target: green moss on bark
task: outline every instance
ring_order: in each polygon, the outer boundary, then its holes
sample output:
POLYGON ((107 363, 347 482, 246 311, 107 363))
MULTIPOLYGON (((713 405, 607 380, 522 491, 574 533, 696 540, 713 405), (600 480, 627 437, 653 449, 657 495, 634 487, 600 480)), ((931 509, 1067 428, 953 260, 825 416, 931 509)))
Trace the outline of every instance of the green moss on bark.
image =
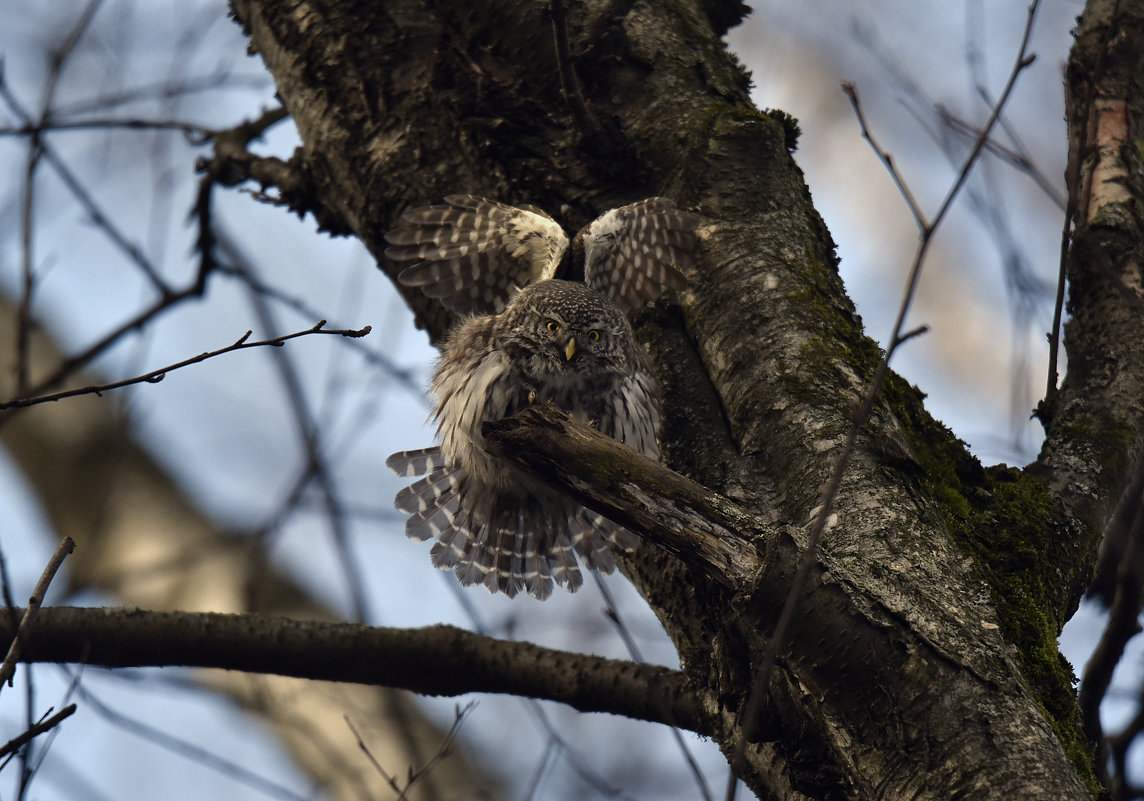
POLYGON ((1076 559, 1073 546, 1078 536, 1042 479, 1029 472, 1001 465, 984 468, 945 426, 928 415, 920 405, 924 394, 895 375, 887 383, 886 395, 909 440, 910 452, 921 469, 921 482, 926 485, 958 541, 973 556, 983 582, 989 586, 1005 640, 1015 647, 1023 674, 1070 759, 1095 798, 1103 791, 1093 772, 1093 750, 1082 731, 1074 687, 1076 679, 1071 665, 1059 652, 1056 641, 1062 627, 1075 609, 1060 567, 1076 559))

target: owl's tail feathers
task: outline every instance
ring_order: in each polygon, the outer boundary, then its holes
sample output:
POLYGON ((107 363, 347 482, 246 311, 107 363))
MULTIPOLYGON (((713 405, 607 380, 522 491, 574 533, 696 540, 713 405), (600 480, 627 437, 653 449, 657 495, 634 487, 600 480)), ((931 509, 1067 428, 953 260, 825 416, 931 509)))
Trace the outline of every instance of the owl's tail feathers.
POLYGON ((461 471, 443 467, 400 491, 395 499, 396 509, 410 514, 405 527, 406 536, 417 541, 423 541, 441 536, 446 532, 456 528, 456 517, 459 506, 459 499, 456 491, 461 471))
MULTIPOLYGON (((455 574, 462 585, 481 584, 494 594, 499 591, 512 598, 526 586, 522 573, 523 556, 518 545, 519 529, 486 524, 479 527, 475 537, 470 538, 464 557, 456 567, 455 574)), ((544 598, 551 593, 551 581, 547 589, 534 588, 543 594, 536 597, 544 598)), ((529 585, 529 591, 536 595, 533 587, 529 585)))
POLYGON ((562 560, 555 560, 542 532, 546 530, 533 525, 533 517, 520 508, 515 498, 497 503, 495 498, 483 498, 471 505, 467 501, 461 505, 469 509, 466 526, 471 533, 456 567, 456 576, 463 585, 480 583, 493 593, 500 591, 512 598, 523 589, 540 601, 552 595, 554 582, 567 585, 574 590, 582 581, 571 550, 562 560), (565 562, 570 565, 571 573, 564 571, 565 562))
POLYGON ((396 474, 400 476, 411 476, 426 475, 432 471, 445 467, 445 462, 438 445, 426 448, 397 452, 389 456, 386 461, 386 465, 396 474))
POLYGON ((521 577, 530 595, 540 600, 544 600, 551 595, 553 588, 553 572, 549 565, 547 554, 543 553, 538 546, 537 538, 525 536, 522 546, 523 552, 521 563, 521 577))
POLYGON ((436 539, 430 553, 432 564, 441 569, 453 569, 462 586, 481 584, 494 593, 499 591, 511 597, 524 590, 541 601, 551 595, 556 584, 575 592, 584 582, 577 554, 587 568, 611 573, 616 565, 607 543, 631 551, 639 541, 632 532, 583 507, 552 512, 543 507, 522 509, 519 498, 507 499, 498 507, 495 493, 484 494, 472 491, 465 468, 446 464, 437 447, 394 453, 386 463, 398 475, 423 477, 396 493, 395 508, 409 515, 405 532, 409 538, 420 541, 436 539))
POLYGON ((397 510, 409 514, 405 530, 407 536, 418 541, 424 541, 441 535, 452 528, 459 505, 458 490, 464 476, 463 470, 451 465, 445 465, 438 448, 433 447, 396 453, 387 458, 387 464, 396 474, 410 476, 426 474, 425 477, 402 489, 395 496, 395 506, 397 510))
POLYGON ((590 510, 582 508, 569 520, 569 534, 572 546, 588 568, 611 574, 615 567, 614 556, 607 546, 608 542, 624 551, 633 551, 638 543, 638 537, 628 529, 590 510))

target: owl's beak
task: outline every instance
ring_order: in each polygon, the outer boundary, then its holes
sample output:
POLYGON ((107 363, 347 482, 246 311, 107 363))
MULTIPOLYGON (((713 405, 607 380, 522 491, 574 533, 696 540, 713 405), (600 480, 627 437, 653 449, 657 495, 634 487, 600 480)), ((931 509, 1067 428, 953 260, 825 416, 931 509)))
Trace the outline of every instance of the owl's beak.
POLYGON ((566 356, 566 360, 570 361, 573 356, 575 352, 575 347, 576 343, 574 338, 569 338, 564 348, 564 352, 566 356))

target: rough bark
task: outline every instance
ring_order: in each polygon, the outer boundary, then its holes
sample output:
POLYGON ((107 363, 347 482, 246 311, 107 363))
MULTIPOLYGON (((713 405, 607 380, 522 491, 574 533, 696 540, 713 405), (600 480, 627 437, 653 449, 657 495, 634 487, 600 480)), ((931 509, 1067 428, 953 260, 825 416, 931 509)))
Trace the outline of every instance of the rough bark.
MULTIPOLYGON (((69 587, 106 593, 126 604, 151 608, 227 612, 253 611, 310 620, 335 621, 338 616, 276 570, 256 538, 222 530, 185 496, 169 475, 131 437, 126 420, 92 396, 3 413, 0 441, 17 464, 60 538, 70 536, 77 542, 77 552, 69 561, 69 587)), ((344 721, 349 714, 375 755, 387 764, 421 766, 435 753, 447 732, 423 717, 408 697, 396 690, 228 671, 203 671, 196 676, 203 684, 241 704, 280 738, 297 765, 338 801, 364 801, 392 797, 344 721)), ((409 792, 413 798, 439 798, 444 788, 466 787, 484 797, 496 797, 496 784, 457 752, 430 772, 409 792)), ((30 377, 33 383, 55 369, 63 357, 42 331, 31 338, 30 377)), ((13 397, 12 347, 0 349, 0 397, 13 397)), ((0 298, 0 332, 16 331, 14 308, 0 298)), ((89 376, 73 376, 77 386, 92 383, 89 376)))
MULTIPOLYGON (((1093 0, 1079 20, 1077 40, 1067 66, 1066 118, 1069 138, 1068 181, 1074 228, 1068 267, 1070 319, 1064 331, 1069 367, 1046 426, 1046 440, 1037 464, 1077 525, 1077 546, 1087 556, 1144 453, 1144 219, 1141 132, 1144 128, 1144 3, 1093 0)), ((1088 558, 1065 564, 1062 585, 1071 596, 1088 581, 1088 558)))
MULTIPOLYGON (((76 662, 107 667, 191 666, 220 668, 286 677, 404 689, 429 695, 454 696, 470 693, 507 693, 566 703, 581 711, 604 712, 675 726, 710 735, 712 706, 690 688, 683 673, 667 668, 557 650, 521 642, 503 641, 444 625, 415 629, 396 629, 323 621, 301 621, 250 614, 234 615, 143 610, 55 607, 48 609, 21 633, 21 662, 76 662)), ((15 628, 13 619, 0 620, 0 642, 10 642, 15 628)), ((363 712, 354 709, 355 724, 363 712)))
MULTIPOLYGON (((645 547, 624 566, 673 637, 689 679, 722 708, 714 738, 729 752, 740 739, 745 690, 786 593, 816 501, 879 354, 862 332, 835 269, 832 240, 810 202, 781 120, 750 107, 746 78, 717 38, 735 11, 717 3, 583 2, 568 10, 572 61, 599 130, 581 140, 559 89, 549 19, 537 3, 295 2, 235 1, 234 7, 302 134, 303 146, 291 162, 311 191, 290 201, 332 226, 360 237, 392 276, 381 236, 401 209, 461 191, 546 207, 573 228, 603 209, 653 194, 669 195, 704 218, 699 266, 675 302, 642 314, 640 332, 655 356, 667 391, 666 463, 756 515, 763 566, 751 586, 734 592, 664 552, 645 547)), ((1140 314, 1108 317, 1106 305, 1121 303, 1105 279, 1082 265, 1108 256, 1076 256, 1068 343, 1071 367, 1038 469, 983 468, 921 408, 920 394, 896 378, 889 383, 848 470, 811 582, 803 590, 801 620, 768 690, 763 737, 749 748, 742 777, 760 796, 835 798, 1080 798, 1093 792, 1067 671, 1055 650, 1055 637, 1086 584, 1100 527, 1140 449, 1140 314)), ((1092 240, 1092 253, 1136 254, 1140 240, 1127 227, 1092 240)), ((406 297, 434 338, 451 322, 441 308, 410 291, 406 297)), ((1139 260, 1114 259, 1116 270, 1139 281, 1139 260)))

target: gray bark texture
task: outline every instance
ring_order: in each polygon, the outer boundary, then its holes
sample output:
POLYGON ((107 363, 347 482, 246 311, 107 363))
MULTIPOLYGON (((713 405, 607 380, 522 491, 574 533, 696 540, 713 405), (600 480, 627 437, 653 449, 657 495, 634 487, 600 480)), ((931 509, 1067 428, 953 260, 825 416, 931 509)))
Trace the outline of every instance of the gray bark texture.
MULTIPOLYGON (((880 354, 863 333, 836 271, 833 245, 789 152, 791 127, 750 105, 746 77, 718 38, 743 10, 732 2, 582 2, 567 8, 571 59, 597 129, 582 137, 561 91, 550 19, 544 3, 305 0, 235 0, 233 6, 303 137, 286 200, 332 231, 359 236, 389 274, 382 235, 403 209, 462 191, 546 208, 573 229, 605 209, 651 195, 668 195, 703 218, 698 266, 675 301, 647 311, 637 321, 666 388, 665 463, 735 506, 722 521, 749 515, 754 524, 719 535, 736 540, 718 553, 738 555, 753 567, 748 578, 718 582, 694 559, 646 545, 623 566, 674 640, 713 737, 729 755, 743 737, 746 694, 794 573, 820 493, 880 354)), ((779 659, 739 775, 760 797, 825 799, 1084 798, 1096 793, 1067 671, 1054 640, 1088 582, 1101 529, 1140 456, 1144 429, 1144 316, 1140 312, 1140 149, 1127 146, 1141 126, 1141 3, 1092 3, 1082 23, 1070 71, 1070 180, 1077 226, 1070 268, 1069 376, 1042 412, 1049 433, 1042 457, 1027 469, 983 468, 921 408, 920 393, 894 377, 887 385, 846 472, 793 632, 779 659)), ((452 321, 441 307, 410 291, 406 296, 432 337, 441 338, 452 321)))

